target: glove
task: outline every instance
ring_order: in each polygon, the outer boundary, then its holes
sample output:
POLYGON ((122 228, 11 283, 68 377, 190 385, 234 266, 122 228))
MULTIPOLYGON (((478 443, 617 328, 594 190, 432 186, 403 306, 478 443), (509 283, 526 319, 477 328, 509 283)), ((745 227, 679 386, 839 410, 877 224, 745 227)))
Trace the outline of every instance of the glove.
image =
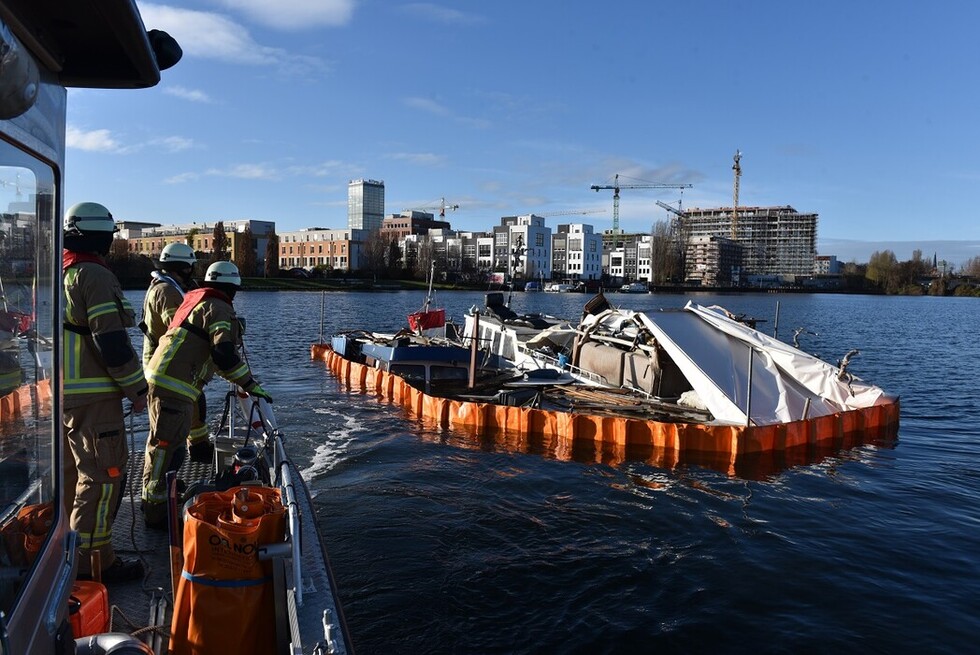
POLYGON ((256 381, 245 390, 250 394, 260 398, 265 399, 269 404, 273 403, 273 399, 256 381))
POLYGON ((188 451, 191 461, 202 463, 208 463, 213 460, 214 452, 214 446, 209 439, 201 439, 188 445, 188 451))
POLYGON ((145 411, 147 407, 147 397, 145 393, 138 396, 136 400, 132 401, 132 411, 134 414, 141 413, 145 411))

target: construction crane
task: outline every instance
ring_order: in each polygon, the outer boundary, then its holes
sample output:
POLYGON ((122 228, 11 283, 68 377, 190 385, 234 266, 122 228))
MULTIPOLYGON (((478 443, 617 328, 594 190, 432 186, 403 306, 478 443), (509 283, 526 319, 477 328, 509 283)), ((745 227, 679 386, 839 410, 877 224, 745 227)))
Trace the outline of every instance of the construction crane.
POLYGON ((436 210, 439 210, 439 217, 444 219, 446 210, 454 211, 459 208, 459 204, 447 204, 444 197, 443 197, 438 205, 412 208, 412 211, 423 211, 428 212, 436 210))
POLYGON ((613 225, 612 230, 614 234, 619 234, 619 202, 621 189, 638 189, 661 188, 675 188, 679 189, 690 188, 694 185, 683 183, 654 183, 632 184, 619 184, 618 179, 620 174, 615 174, 613 185, 593 185, 589 188, 596 191, 614 189, 613 200, 613 225))
POLYGON ((674 214, 679 218, 683 219, 687 216, 680 207, 674 207, 667 203, 657 200, 656 204, 674 214))
POLYGON ((737 223, 738 213, 739 191, 741 171, 740 163, 741 155, 740 150, 737 150, 734 156, 734 163, 732 168, 734 172, 733 204, 731 226, 731 238, 733 241, 737 239, 737 223))
POLYGON ((678 202, 678 207, 674 207, 667 203, 657 200, 656 204, 661 207, 674 214, 677 217, 671 221, 670 228, 671 238, 676 238, 677 234, 679 231, 679 223, 688 216, 681 208, 681 201, 678 202))
POLYGON ((532 215, 542 217, 550 217, 568 215, 583 215, 601 213, 605 213, 605 209, 601 209, 597 210, 567 210, 542 213, 532 213, 532 215))

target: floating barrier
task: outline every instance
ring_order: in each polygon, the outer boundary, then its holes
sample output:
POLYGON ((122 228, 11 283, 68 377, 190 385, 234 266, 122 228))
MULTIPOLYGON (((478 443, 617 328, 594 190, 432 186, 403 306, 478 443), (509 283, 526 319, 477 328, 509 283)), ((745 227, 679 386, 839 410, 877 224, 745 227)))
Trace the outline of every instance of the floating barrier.
POLYGON ((0 397, 0 422, 11 421, 33 415, 41 416, 50 411, 51 391, 50 380, 45 379, 33 384, 25 384, 0 397))
POLYGON ((900 409, 898 400, 868 407, 809 419, 773 425, 745 426, 661 422, 633 418, 601 416, 461 401, 427 395, 396 375, 346 359, 332 350, 329 344, 312 344, 311 359, 325 362, 330 371, 351 389, 383 398, 425 421, 430 426, 476 436, 503 436, 551 444, 556 455, 582 453, 590 445, 596 459, 605 463, 641 459, 667 468, 682 464, 701 465, 742 477, 755 477, 818 459, 839 450, 853 447, 871 441, 889 442, 897 436, 900 409))

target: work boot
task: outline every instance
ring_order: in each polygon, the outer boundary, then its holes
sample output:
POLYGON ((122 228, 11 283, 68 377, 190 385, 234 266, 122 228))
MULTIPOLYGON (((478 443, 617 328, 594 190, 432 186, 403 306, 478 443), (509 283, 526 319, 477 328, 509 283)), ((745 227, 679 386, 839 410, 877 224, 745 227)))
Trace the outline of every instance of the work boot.
MULTIPOLYGON (((112 565, 102 570, 101 575, 101 580, 103 584, 108 584, 138 580, 142 578, 144 574, 144 570, 142 562, 137 559, 122 558, 117 556, 112 565)), ((80 580, 92 580, 91 573, 85 574, 81 573, 76 577, 80 580)))
POLYGON ((157 503, 148 506, 145 502, 141 507, 144 521, 146 528, 151 530, 168 531, 167 509, 165 504, 157 503))
POLYGON ((113 564, 102 571, 102 583, 109 584, 143 579, 144 569, 142 562, 138 559, 121 558, 117 556, 113 564))
POLYGON ((192 462, 201 463, 208 463, 212 462, 214 455, 214 447, 209 439, 205 438, 188 445, 188 452, 192 462))

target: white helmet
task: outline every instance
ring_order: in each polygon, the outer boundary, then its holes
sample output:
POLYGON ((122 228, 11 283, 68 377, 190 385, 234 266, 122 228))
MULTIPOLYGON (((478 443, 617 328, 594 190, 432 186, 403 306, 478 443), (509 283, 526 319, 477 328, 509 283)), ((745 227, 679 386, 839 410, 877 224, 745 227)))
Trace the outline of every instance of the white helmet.
POLYGON ((184 243, 177 242, 169 244, 163 248, 159 260, 161 265, 173 263, 183 263, 193 266, 196 261, 196 256, 192 248, 184 243))
POLYGON ((69 208, 64 217, 64 230, 67 235, 86 235, 102 233, 113 233, 118 231, 111 214, 106 207, 98 203, 90 202, 84 202, 76 204, 69 208))
POLYGON ((237 287, 241 287, 241 279, 238 267, 233 262, 227 261, 219 261, 210 265, 205 273, 204 282, 229 284, 237 287))

